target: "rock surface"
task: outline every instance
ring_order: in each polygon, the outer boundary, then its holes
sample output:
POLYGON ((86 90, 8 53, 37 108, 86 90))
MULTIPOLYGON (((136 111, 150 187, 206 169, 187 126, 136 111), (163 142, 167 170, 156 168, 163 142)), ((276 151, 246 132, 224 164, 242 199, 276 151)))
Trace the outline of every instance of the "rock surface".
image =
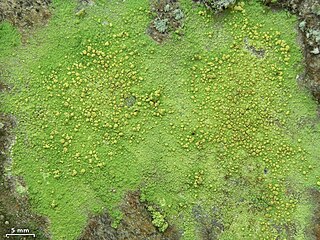
POLYGON ((78 240, 88 240, 92 239, 101 240, 123 240, 127 239, 134 240, 176 240, 180 239, 180 234, 174 226, 169 226, 162 234, 152 223, 152 218, 147 209, 147 204, 140 201, 140 194, 138 190, 134 192, 129 192, 125 197, 121 209, 124 216, 116 230, 110 226, 112 222, 110 217, 107 212, 97 216, 91 216, 82 234, 78 240))

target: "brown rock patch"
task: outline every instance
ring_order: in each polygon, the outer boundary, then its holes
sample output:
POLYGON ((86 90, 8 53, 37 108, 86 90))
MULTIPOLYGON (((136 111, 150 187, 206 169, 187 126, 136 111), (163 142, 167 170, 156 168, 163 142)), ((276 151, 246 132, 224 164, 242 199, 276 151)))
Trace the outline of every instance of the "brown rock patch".
POLYGON ((97 216, 91 216, 83 232, 78 240, 89 240, 93 239, 98 240, 142 240, 140 239, 149 240, 176 240, 180 239, 180 234, 174 226, 169 226, 164 232, 160 232, 152 223, 152 218, 148 210, 147 211, 148 204, 140 202, 140 194, 140 191, 130 192, 125 196, 122 206, 121 204, 121 210, 123 214, 123 218, 120 223, 117 229, 112 228, 111 225, 112 221, 107 212, 97 216))

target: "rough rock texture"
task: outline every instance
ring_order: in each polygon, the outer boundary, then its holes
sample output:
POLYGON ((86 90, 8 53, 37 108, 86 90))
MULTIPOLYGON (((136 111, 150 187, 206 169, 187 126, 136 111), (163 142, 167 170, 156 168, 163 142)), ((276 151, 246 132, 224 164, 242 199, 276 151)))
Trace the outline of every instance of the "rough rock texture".
POLYGON ((10 22, 14 25, 18 27, 22 30, 35 25, 46 22, 46 21, 50 16, 49 5, 51 2, 51 0, 0 0, 0 21, 6 20, 10 22))
POLYGON ((290 11, 295 14, 299 17, 299 29, 302 34, 303 48, 305 60, 306 72, 306 77, 304 80, 305 85, 308 87, 316 99, 320 102, 320 4, 319 0, 280 0, 273 4, 271 0, 265 0, 266 5, 270 6, 272 8, 284 8, 290 11))
POLYGON ((198 226, 198 230, 199 234, 203 240, 210 240, 219 239, 220 234, 224 231, 226 227, 225 227, 223 223, 222 218, 220 215, 220 210, 217 208, 213 207, 211 212, 207 212, 203 210, 201 206, 194 206, 193 209, 193 214, 198 226))
POLYGON ((207 7, 211 9, 215 12, 220 12, 226 9, 236 3, 236 0, 202 0, 199 2, 203 2, 207 7))
POLYGON ((146 240, 179 240, 181 234, 176 230, 174 226, 169 226, 163 233, 158 231, 158 230, 152 223, 152 218, 147 208, 147 204, 140 202, 140 195, 139 191, 134 192, 130 192, 126 195, 121 208, 123 214, 123 218, 116 230, 111 227, 111 220, 107 212, 97 216, 91 216, 84 231, 78 240, 89 240, 93 239, 98 240, 146 240))
POLYGON ((153 20, 147 30, 147 34, 149 34, 156 42, 161 43, 169 36, 169 32, 174 31, 180 35, 182 35, 182 31, 179 31, 183 26, 184 13, 180 8, 179 4, 177 0, 151 0, 151 12, 154 19, 153 20))

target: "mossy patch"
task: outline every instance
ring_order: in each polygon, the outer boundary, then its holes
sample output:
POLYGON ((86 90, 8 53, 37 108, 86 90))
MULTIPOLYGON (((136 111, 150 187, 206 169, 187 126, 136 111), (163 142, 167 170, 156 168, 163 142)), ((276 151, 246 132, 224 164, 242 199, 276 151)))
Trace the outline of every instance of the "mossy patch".
POLYGON ((13 53, 13 49, 18 46, 20 45, 20 37, 18 32, 10 23, 6 22, 0 22, 0 51, 2 56, 8 55, 13 53))
POLYGON ((158 45, 144 33, 151 20, 148 3, 139 1, 111 1, 107 3, 97 0, 80 19, 75 13, 76 5, 62 1, 55 1, 55 12, 48 27, 38 31, 38 35, 24 48, 15 48, 20 57, 2 58, 14 76, 9 82, 15 86, 11 93, 1 96, 4 103, 1 110, 15 115, 19 121, 16 130, 17 142, 13 149, 13 173, 25 177, 32 205, 36 211, 50 218, 53 237, 57 239, 73 239, 79 236, 90 212, 100 213, 107 209, 111 216, 114 227, 121 226, 122 213, 119 203, 128 190, 140 189, 145 200, 160 207, 161 211, 153 211, 154 224, 161 230, 167 222, 176 224, 183 232, 183 239, 201 239, 202 231, 208 231, 207 236, 217 236, 221 239, 262 239, 287 238, 292 235, 302 239, 312 212, 305 188, 316 187, 320 176, 317 163, 319 140, 319 124, 305 124, 300 128, 301 119, 314 119, 316 106, 308 93, 298 88, 295 79, 302 69, 300 50, 296 42, 296 18, 283 12, 264 14, 264 9, 258 2, 240 3, 223 16, 214 16, 203 7, 188 1, 180 1, 185 17, 183 39, 176 33, 164 44, 158 45), (217 222, 215 227, 209 229, 199 214, 207 215, 217 222), (263 48, 263 57, 257 57, 255 53, 263 48), (212 209, 218 209, 213 215, 212 209))

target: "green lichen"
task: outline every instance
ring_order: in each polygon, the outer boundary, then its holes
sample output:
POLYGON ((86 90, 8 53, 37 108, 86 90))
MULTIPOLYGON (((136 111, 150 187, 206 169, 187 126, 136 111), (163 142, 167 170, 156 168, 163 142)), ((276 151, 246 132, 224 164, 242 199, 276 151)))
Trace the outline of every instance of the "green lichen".
MULTIPOLYGON (((206 8, 188 1, 180 1, 185 19, 180 40, 174 34, 164 45, 156 44, 144 34, 150 21, 150 7, 148 1, 100 2, 86 10, 85 18, 76 17, 73 2, 56 0, 54 15, 46 28, 39 28, 29 43, 21 47, 7 43, 7 54, 0 56, 1 66, 5 66, 12 75, 6 80, 13 88, 10 93, 1 94, 1 111, 17 117, 16 142, 12 149, 13 166, 6 167, 6 176, 20 175, 24 177, 33 209, 50 219, 53 239, 77 239, 87 221, 87 213, 108 211, 113 219, 113 227, 122 220, 119 206, 127 190, 141 189, 143 200, 152 206, 161 206, 161 211, 155 207, 149 210, 154 225, 161 231, 165 231, 171 222, 184 233, 183 240, 203 239, 199 229, 211 230, 193 216, 193 208, 200 205, 204 213, 212 213, 218 221, 212 231, 219 232, 220 239, 232 239, 237 236, 242 239, 289 239, 293 233, 296 239, 305 239, 304 232, 313 211, 306 189, 317 187, 320 177, 318 166, 319 147, 318 126, 315 116, 316 104, 308 94, 297 87, 295 77, 303 71, 301 51, 297 45, 294 29, 297 19, 282 12, 271 12, 265 15, 263 7, 256 0, 247 4, 240 2, 221 16, 212 15, 206 8), (294 233, 287 232, 295 227, 294 233)), ((11 27, 1 38, 10 40, 13 35, 11 27)))
POLYGON ((160 19, 158 18, 154 20, 154 24, 156 29, 161 33, 165 33, 167 31, 168 27, 168 19, 160 19))
POLYGON ((155 227, 157 227, 160 232, 164 232, 168 227, 169 226, 167 221, 165 219, 165 215, 164 215, 159 211, 154 208, 155 207, 150 206, 149 205, 148 210, 151 214, 152 218, 152 222, 155 227))

